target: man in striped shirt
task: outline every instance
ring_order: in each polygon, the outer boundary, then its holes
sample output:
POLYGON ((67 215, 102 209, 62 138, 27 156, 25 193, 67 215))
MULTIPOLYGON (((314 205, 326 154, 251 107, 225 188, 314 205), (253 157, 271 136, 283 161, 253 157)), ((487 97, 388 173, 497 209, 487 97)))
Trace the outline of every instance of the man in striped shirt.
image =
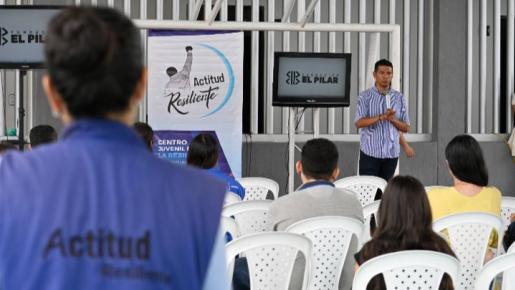
POLYGON ((375 63, 374 72, 375 85, 361 93, 358 98, 355 120, 355 125, 360 130, 360 150, 359 175, 372 175, 388 180, 393 176, 397 164, 400 151, 400 132, 405 133, 409 131, 410 126, 407 107, 404 96, 399 92, 390 88, 393 72, 393 66, 391 62, 385 59, 381 59, 375 63))

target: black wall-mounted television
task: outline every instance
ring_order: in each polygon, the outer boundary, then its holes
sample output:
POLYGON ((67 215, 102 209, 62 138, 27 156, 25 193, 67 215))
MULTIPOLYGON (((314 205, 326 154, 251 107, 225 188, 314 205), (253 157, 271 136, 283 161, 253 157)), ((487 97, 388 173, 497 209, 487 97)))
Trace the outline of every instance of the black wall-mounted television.
POLYGON ((288 52, 276 52, 274 64, 273 95, 272 102, 273 106, 306 107, 340 107, 349 106, 350 77, 351 75, 351 54, 343 53, 310 53, 288 52))
POLYGON ((0 5, 0 68, 13 69, 19 69, 44 68, 44 42, 48 21, 63 7, 55 6, 20 6, 0 5))

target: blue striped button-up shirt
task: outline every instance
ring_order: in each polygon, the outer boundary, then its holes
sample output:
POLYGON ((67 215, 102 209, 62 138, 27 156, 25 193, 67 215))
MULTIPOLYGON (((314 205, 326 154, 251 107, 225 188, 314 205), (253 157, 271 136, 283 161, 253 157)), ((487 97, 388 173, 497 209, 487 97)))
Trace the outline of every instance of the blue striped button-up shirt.
MULTIPOLYGON (((377 158, 398 158, 400 153, 399 136, 399 132, 390 121, 384 120, 372 125, 361 129, 360 136, 360 150, 367 155, 377 158)), ((391 89, 386 95, 382 95, 374 85, 360 94, 358 98, 356 113, 355 118, 355 122, 362 118, 370 118, 384 113, 387 109, 387 105, 395 111, 395 117, 402 122, 409 124, 408 110, 404 96, 399 92, 391 89)))

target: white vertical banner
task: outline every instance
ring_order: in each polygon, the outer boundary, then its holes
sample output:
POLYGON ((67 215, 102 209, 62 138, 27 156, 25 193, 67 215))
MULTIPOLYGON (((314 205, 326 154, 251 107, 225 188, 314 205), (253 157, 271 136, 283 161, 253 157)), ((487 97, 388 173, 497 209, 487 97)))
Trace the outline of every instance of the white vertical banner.
MULTIPOLYGON (((186 157, 187 145, 180 149, 178 145, 184 145, 188 140, 168 138, 159 139, 159 134, 183 136, 190 134, 191 138, 198 132, 210 132, 215 134, 220 143, 222 156, 220 162, 226 161, 230 170, 235 177, 241 177, 242 123, 243 89, 243 32, 150 30, 148 36, 148 120, 158 136, 153 149, 158 156, 181 162, 186 157), (175 149, 180 152, 169 153, 175 149)), ((224 172, 227 168, 221 168, 224 172)))

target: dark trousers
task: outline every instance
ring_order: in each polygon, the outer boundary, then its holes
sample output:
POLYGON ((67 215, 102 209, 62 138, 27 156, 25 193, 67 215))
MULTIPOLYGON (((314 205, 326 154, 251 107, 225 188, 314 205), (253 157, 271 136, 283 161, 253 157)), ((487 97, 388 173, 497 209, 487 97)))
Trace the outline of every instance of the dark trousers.
POLYGON ((379 177, 385 179, 387 182, 394 174, 397 166, 398 158, 388 158, 382 159, 369 156, 364 153, 360 150, 359 171, 359 175, 370 175, 379 177))

